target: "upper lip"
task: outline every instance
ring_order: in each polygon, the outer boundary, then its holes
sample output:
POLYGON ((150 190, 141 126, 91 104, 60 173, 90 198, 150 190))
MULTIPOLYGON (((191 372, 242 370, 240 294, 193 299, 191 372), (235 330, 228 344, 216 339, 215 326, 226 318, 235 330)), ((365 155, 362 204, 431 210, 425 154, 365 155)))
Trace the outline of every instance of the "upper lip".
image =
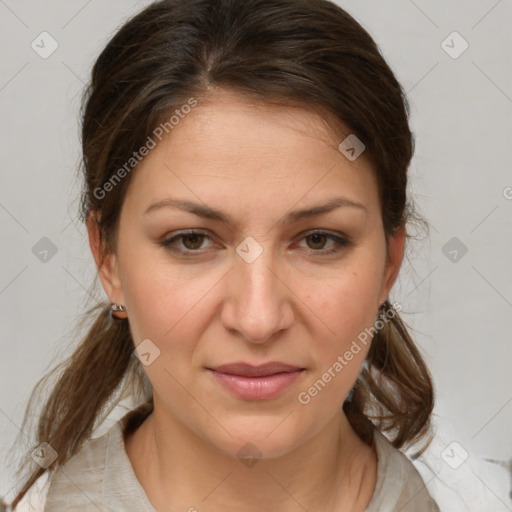
POLYGON ((279 362, 271 362, 257 366, 242 362, 238 362, 236 363, 227 364, 208 369, 210 369, 222 373, 250 377, 256 377, 267 376, 282 373, 288 373, 305 369, 296 366, 279 362))

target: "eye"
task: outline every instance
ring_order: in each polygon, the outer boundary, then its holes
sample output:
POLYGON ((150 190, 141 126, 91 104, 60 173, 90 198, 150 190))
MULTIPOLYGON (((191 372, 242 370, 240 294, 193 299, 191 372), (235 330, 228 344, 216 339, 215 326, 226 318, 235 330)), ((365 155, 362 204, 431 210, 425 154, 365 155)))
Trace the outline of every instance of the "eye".
POLYGON ((169 239, 160 242, 161 245, 175 252, 183 254, 189 252, 198 252, 204 240, 211 238, 205 233, 191 230, 189 231, 180 233, 169 239), (178 240, 182 242, 181 247, 177 244, 178 240))
POLYGON ((327 232, 316 230, 305 235, 301 240, 305 240, 308 247, 313 253, 330 254, 339 251, 342 246, 350 245, 350 241, 345 238, 327 232), (330 240, 334 243, 327 248, 325 248, 325 243, 330 240))
MULTIPOLYGON (((206 233, 194 230, 179 233, 169 239, 159 242, 160 245, 180 255, 191 255, 194 253, 202 254, 204 248, 203 244, 205 240, 211 240, 211 237, 206 233)), ((351 242, 346 238, 327 232, 316 230, 305 235, 300 239, 305 240, 310 252, 319 255, 331 254, 339 251, 341 247, 351 245, 351 242), (326 248, 325 245, 329 240, 333 243, 326 248)))

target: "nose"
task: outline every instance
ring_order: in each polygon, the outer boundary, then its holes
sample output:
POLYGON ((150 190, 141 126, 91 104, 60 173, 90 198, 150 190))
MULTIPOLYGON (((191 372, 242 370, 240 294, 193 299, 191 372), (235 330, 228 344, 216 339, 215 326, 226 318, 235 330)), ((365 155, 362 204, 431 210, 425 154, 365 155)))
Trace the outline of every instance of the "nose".
POLYGON ((227 295, 224 301, 221 318, 224 326, 231 331, 236 331, 250 343, 262 344, 275 338, 277 333, 290 327, 294 323, 293 300, 293 294, 288 285, 283 267, 275 262, 270 249, 266 248, 263 252, 255 261, 249 262, 236 255, 233 268, 229 273, 227 289, 227 295))

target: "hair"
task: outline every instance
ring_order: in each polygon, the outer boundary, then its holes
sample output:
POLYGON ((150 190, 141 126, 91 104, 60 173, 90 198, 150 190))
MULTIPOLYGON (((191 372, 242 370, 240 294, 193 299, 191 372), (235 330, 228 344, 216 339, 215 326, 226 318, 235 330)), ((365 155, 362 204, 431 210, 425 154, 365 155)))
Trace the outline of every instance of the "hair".
MULTIPOLYGON (((408 124, 409 107, 405 93, 371 37, 349 13, 327 0, 163 0, 151 4, 126 22, 112 37, 93 65, 91 79, 82 97, 81 138, 83 157, 80 168, 84 183, 81 194, 80 217, 85 224, 94 213, 102 243, 101 265, 106 254, 115 252, 120 212, 133 172, 129 172, 105 193, 99 193, 121 168, 170 116, 193 98, 201 104, 214 97, 216 91, 225 90, 269 104, 307 108, 321 115, 340 142, 348 130, 365 143, 365 153, 377 181, 386 245, 389 237, 413 221, 422 221, 407 195, 407 172, 414 150, 414 138, 408 124)), ((153 411, 151 389, 144 388, 145 375, 133 354, 134 346, 128 320, 112 321, 107 304, 101 303, 84 312, 80 324, 91 323, 74 352, 36 383, 25 412, 23 426, 27 423, 37 395, 50 376, 56 380, 38 415, 34 447, 47 441, 59 455, 48 468, 35 468, 27 455, 17 473, 31 462, 32 466, 11 505, 15 507, 31 487, 45 473, 51 475, 78 451, 127 391, 141 385, 144 405, 138 425, 153 411)), ((386 434, 395 447, 401 450, 429 437, 434 399, 432 379, 426 365, 398 312, 374 335, 366 362, 343 409, 351 425, 364 442, 371 443, 374 428, 386 434)))

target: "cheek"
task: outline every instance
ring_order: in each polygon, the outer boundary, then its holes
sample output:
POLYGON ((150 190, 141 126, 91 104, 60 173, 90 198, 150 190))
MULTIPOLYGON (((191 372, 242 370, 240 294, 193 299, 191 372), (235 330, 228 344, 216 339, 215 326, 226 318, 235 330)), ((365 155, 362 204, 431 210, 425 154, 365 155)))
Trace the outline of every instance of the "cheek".
POLYGON ((185 276, 169 265, 154 266, 142 270, 143 266, 131 272, 123 284, 128 309, 131 311, 130 328, 136 345, 149 338, 159 349, 158 357, 144 368, 155 392, 161 397, 172 397, 172 403, 165 403, 179 416, 179 409, 188 410, 190 397, 184 389, 192 389, 193 385, 191 379, 194 375, 191 371, 191 366, 195 366, 195 354, 198 342, 208 328, 211 316, 211 297, 208 293, 217 280, 208 278, 207 274, 199 275, 193 279, 185 276))
POLYGON ((138 337, 153 337, 166 345, 172 340, 189 339, 196 333, 200 331, 208 303, 208 293, 215 281, 205 276, 198 276, 193 279, 186 279, 177 275, 176 270, 169 266, 156 270, 149 269, 145 272, 138 270, 132 273, 123 285, 126 295, 127 306, 132 313, 131 327, 138 337))
MULTIPOLYGON (((144 339, 151 339, 160 350, 161 363, 174 372, 183 370, 189 366, 198 342, 207 330, 215 311, 212 301, 218 286, 222 287, 226 269, 213 266, 171 262, 164 249, 151 247, 141 241, 140 244, 125 244, 123 255, 121 279, 124 295, 130 319, 130 327, 136 346, 144 339)), ((149 374, 153 368, 147 367, 149 374)))
POLYGON ((361 268, 346 268, 337 274, 333 274, 328 280, 322 282, 316 289, 315 294, 310 291, 305 293, 306 303, 317 316, 321 324, 325 326, 325 331, 328 335, 329 345, 334 345, 339 349, 351 339, 355 337, 368 326, 373 324, 375 320, 375 309, 380 291, 379 272, 376 265, 372 267, 361 265, 361 268))
POLYGON ((370 347, 376 315, 374 307, 378 300, 380 268, 375 260, 372 266, 360 255, 352 265, 347 264, 342 270, 328 279, 317 283, 316 293, 310 291, 304 294, 308 308, 317 316, 316 324, 320 326, 316 334, 313 347, 315 364, 311 376, 303 390, 306 394, 299 402, 304 404, 308 399, 316 402, 315 407, 329 407, 329 403, 341 404, 357 378, 370 347))

